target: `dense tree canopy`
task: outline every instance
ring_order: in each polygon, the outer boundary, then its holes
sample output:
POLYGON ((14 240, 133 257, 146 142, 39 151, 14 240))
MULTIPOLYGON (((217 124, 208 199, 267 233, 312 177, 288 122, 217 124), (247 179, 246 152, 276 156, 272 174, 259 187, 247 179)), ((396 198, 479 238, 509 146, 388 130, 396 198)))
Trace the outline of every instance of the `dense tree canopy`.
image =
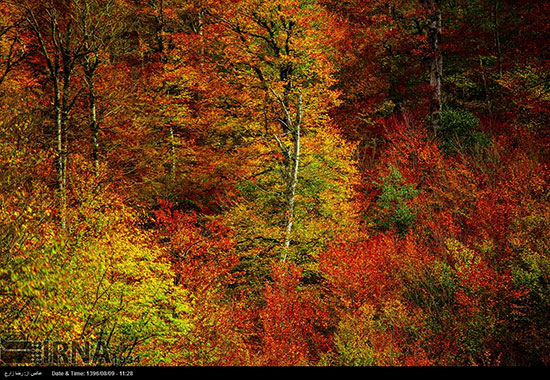
MULTIPOLYGON (((4 340, 86 342, 111 354, 106 364, 253 366, 526 366, 550 364, 550 49, 550 2, 533 0, 233 0, 0 0, 0 338, 4 340)), ((71 357, 66 350, 42 359, 42 364, 98 364, 96 358, 71 357)), ((8 356, 13 363, 30 362, 24 354, 8 356)))

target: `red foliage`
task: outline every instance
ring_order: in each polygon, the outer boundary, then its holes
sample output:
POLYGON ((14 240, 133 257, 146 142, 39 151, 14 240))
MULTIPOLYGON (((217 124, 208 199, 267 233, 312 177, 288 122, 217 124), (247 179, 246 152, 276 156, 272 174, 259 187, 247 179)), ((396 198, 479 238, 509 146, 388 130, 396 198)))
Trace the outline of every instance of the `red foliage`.
POLYGON ((301 269, 295 265, 282 263, 273 265, 273 283, 267 285, 264 292, 265 306, 260 312, 262 349, 260 360, 261 365, 275 365, 280 366, 303 365, 315 363, 319 360, 320 354, 328 351, 330 347, 330 337, 327 332, 329 318, 318 296, 310 289, 300 285, 301 269))
POLYGON ((211 220, 201 227, 196 214, 183 212, 173 208, 169 202, 160 200, 159 203, 160 207, 155 213, 157 226, 160 230, 160 239, 168 248, 168 255, 172 261, 175 275, 175 282, 197 294, 210 291, 219 286, 232 284, 234 280, 231 270, 237 262, 237 258, 232 252, 234 242, 231 238, 229 230, 221 224, 220 220, 211 220))

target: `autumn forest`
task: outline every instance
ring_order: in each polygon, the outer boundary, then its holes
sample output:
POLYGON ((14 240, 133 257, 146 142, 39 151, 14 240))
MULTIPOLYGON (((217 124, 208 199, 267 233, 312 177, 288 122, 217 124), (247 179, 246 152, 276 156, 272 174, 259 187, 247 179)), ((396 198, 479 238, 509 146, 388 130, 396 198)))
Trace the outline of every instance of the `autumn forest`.
MULTIPOLYGON (((550 366, 550 1, 539 0, 0 0, 0 338, 4 340, 85 342, 108 351, 118 365, 173 366, 550 366)), ((77 359, 65 353, 40 360, 39 365, 98 364, 80 355, 77 359)))

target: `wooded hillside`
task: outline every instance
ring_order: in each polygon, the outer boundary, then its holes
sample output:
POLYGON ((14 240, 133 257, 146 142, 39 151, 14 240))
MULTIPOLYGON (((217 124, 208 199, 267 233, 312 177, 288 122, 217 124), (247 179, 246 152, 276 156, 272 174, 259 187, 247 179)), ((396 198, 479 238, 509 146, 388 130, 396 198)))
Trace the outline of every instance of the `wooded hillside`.
MULTIPOLYGON (((550 360, 550 2, 535 0, 0 0, 0 338, 33 341, 87 342, 104 348, 122 364, 189 366, 549 366, 550 360)), ((42 364, 94 364, 57 355, 42 364)))

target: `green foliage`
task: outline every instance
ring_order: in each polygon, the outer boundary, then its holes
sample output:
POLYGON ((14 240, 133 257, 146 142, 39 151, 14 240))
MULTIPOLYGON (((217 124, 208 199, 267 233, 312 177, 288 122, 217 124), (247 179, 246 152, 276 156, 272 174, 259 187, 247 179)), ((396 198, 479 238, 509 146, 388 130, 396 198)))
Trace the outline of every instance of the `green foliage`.
POLYGON ((399 170, 390 165, 390 173, 385 177, 383 177, 381 182, 374 182, 374 184, 381 192, 377 200, 377 214, 375 218, 375 224, 379 230, 384 230, 395 229, 399 234, 404 235, 414 224, 416 217, 413 210, 409 206, 409 201, 420 193, 413 184, 406 184, 399 170))
MULTIPOLYGON (((0 313, 1 326, 0 334, 6 338, 23 339, 91 342, 93 346, 101 341, 111 358, 139 357, 142 364, 171 363, 172 345, 180 340, 190 328, 188 314, 191 310, 185 290, 174 286, 170 265, 159 248, 151 244, 146 234, 131 226, 133 217, 122 207, 104 212, 92 212, 93 204, 81 205, 80 211, 91 214, 83 216, 71 235, 65 235, 58 230, 54 219, 46 218, 29 207, 22 217, 24 222, 15 233, 11 253, 0 262, 0 300, 4 306, 0 313)), ((2 213, 0 217, 5 220, 9 215, 2 213)), ((117 202, 110 198, 111 205, 117 202)))
POLYGON ((507 317, 512 323, 513 339, 515 344, 525 352, 530 361, 536 362, 544 355, 548 355, 549 351, 547 344, 550 334, 550 329, 548 325, 548 317, 550 310, 550 211, 546 202, 537 202, 537 206, 528 214, 519 218, 515 222, 510 235, 510 243, 516 254, 510 268, 514 286, 522 296, 517 300, 516 311, 507 317))
MULTIPOLYGON (((348 157, 353 150, 353 146, 334 133, 329 125, 313 131, 302 139, 302 160, 299 168, 293 234, 288 254, 289 260, 304 265, 304 274, 314 276, 317 258, 339 233, 352 228, 356 215, 352 199, 354 186, 357 182, 357 172, 348 157)), ((260 174, 250 179, 243 180, 236 186, 240 193, 240 199, 225 216, 226 221, 232 226, 237 236, 237 248, 242 256, 239 265, 239 270, 246 270, 259 286, 269 277, 270 262, 282 253, 283 224, 287 210, 280 160, 268 161, 263 157, 251 171, 260 174)), ((258 144, 257 152, 262 152, 262 146, 258 144)))
POLYGON ((353 314, 345 315, 340 322, 335 333, 334 342, 336 349, 336 355, 332 359, 332 365, 355 366, 393 366, 407 364, 413 365, 426 364, 422 350, 418 347, 410 347, 404 344, 408 340, 415 334, 410 334, 419 322, 407 307, 398 300, 392 300, 376 307, 370 304, 364 304, 353 314))
POLYGON ((447 153, 455 153, 459 152, 468 153, 474 153, 484 149, 490 143, 490 139, 484 134, 478 130, 480 123, 479 119, 471 113, 467 111, 450 109, 442 110, 441 117, 441 127, 439 131, 439 136, 441 140, 440 148, 447 153))
POLYGON ((374 319, 374 312, 368 308, 362 308, 360 316, 354 318, 349 316, 341 321, 338 327, 338 331, 335 337, 335 344, 338 355, 337 364, 347 366, 371 366, 375 365, 375 350, 372 344, 370 336, 376 329, 376 323, 374 319))

